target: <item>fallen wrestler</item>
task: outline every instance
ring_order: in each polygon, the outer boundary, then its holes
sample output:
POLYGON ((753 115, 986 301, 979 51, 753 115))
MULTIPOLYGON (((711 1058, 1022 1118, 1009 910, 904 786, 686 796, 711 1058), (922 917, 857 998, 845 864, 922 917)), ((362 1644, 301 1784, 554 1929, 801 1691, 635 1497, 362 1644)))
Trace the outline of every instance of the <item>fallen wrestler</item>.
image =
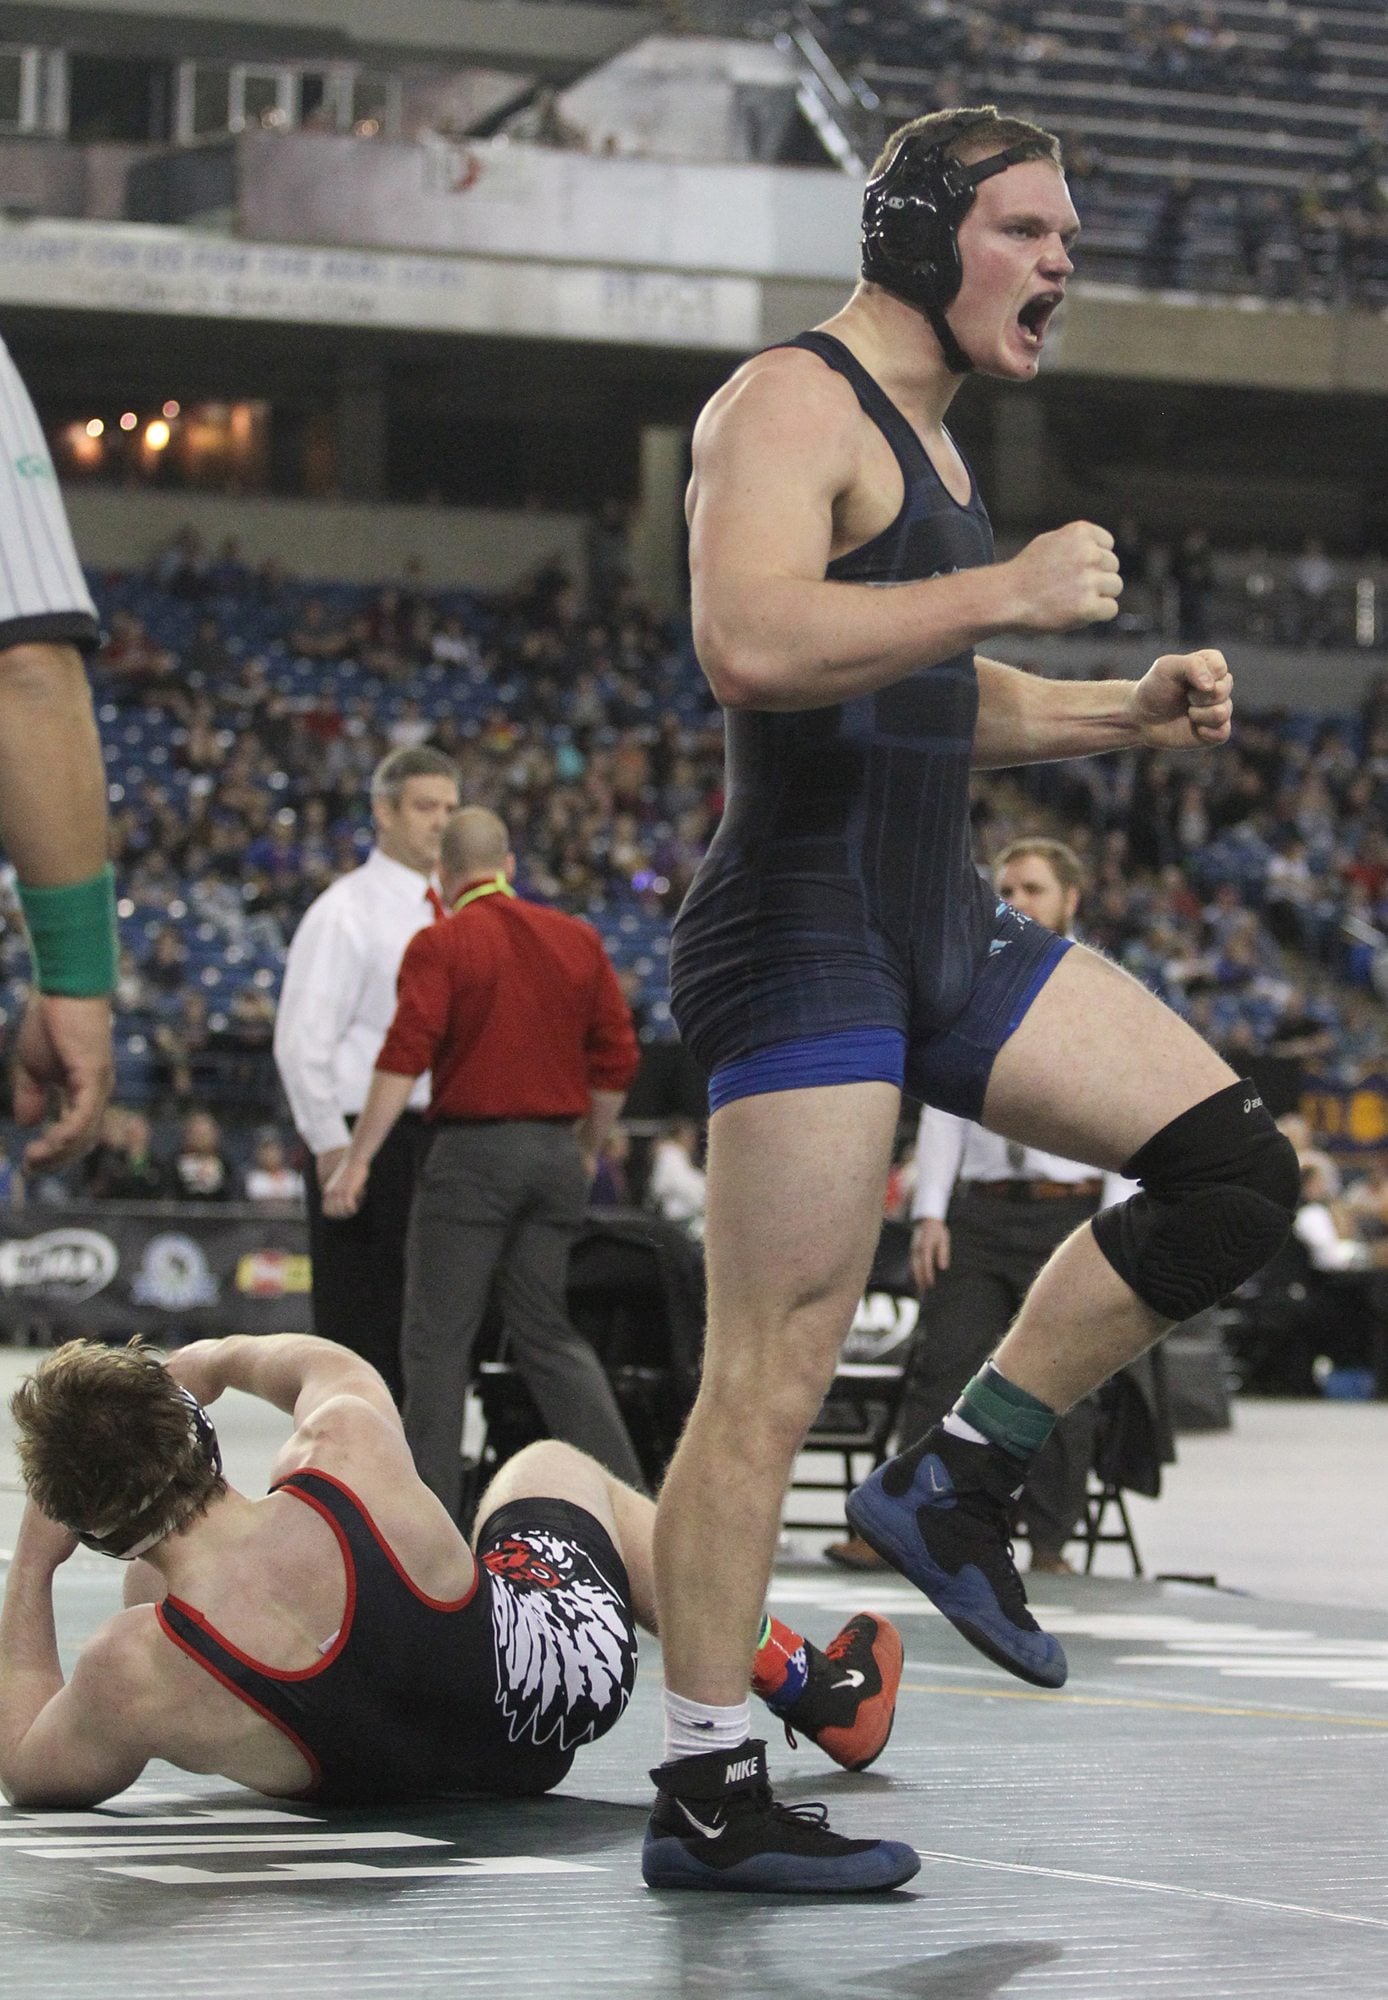
MULTIPOLYGON (((120 1792, 156 1757, 279 1796, 339 1805, 474 1793, 535 1796, 563 1780, 577 1751, 619 1720, 635 1683, 636 1622, 654 1630, 651 1547, 654 1506, 569 1445, 533 1444, 504 1465, 482 1500, 472 1549, 414 1470, 394 1403, 377 1372, 345 1348, 305 1335, 199 1341, 164 1358, 137 1341, 122 1349, 77 1340, 49 1354, 11 1399, 28 1498, 0 1612, 0 1786, 16 1806, 87 1807, 120 1792), (65 1685, 55 1639, 51 1579, 79 1543, 130 1563, 123 1609, 87 1640, 65 1685), (227 1484, 207 1406, 233 1387, 289 1412, 295 1428, 275 1461, 269 1495, 253 1500, 227 1484)), ((901 1641, 889 1622, 861 1613, 821 1652, 776 1620, 765 1619, 751 1680, 776 1715, 846 1768, 862 1768, 881 1752, 891 1728, 901 1665, 901 1641)))

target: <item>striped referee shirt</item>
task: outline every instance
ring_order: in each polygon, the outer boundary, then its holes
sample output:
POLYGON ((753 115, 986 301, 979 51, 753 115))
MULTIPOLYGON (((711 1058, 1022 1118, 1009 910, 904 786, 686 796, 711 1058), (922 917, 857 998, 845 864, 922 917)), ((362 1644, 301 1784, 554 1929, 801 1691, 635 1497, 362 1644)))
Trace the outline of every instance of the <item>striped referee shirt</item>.
POLYGON ((0 650, 35 642, 74 644, 86 650, 94 649, 99 636, 98 618, 80 566, 44 434, 34 407, 5 345, 0 340, 0 650))

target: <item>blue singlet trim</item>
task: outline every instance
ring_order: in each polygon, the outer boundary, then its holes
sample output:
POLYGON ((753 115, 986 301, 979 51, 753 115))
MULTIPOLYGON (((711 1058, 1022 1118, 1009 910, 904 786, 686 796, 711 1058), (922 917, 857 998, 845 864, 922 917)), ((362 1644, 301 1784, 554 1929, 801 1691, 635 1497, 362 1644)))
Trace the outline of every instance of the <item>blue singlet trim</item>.
POLYGON ((902 1087, 905 1069, 906 1037, 899 1029, 867 1028, 832 1032, 780 1042, 717 1067, 709 1082, 710 1113, 742 1097, 811 1087, 881 1080, 902 1087))

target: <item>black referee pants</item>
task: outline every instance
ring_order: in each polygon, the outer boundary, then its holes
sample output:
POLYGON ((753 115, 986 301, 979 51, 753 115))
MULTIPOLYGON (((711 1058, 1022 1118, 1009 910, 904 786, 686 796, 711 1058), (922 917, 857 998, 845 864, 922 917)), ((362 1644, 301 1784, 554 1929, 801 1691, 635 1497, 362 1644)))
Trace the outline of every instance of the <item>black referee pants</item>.
POLYGON ((373 1160, 362 1205, 354 1216, 342 1220, 324 1218, 316 1174, 311 1161, 306 1174, 314 1332, 345 1346, 373 1365, 383 1376, 397 1404, 403 1400, 401 1341, 405 1285, 405 1248, 416 1175, 426 1136, 422 1115, 408 1111, 401 1116, 373 1160))
MULTIPOLYGON (((965 1183, 957 1189, 949 1209, 950 1263, 925 1295, 908 1365, 897 1427, 903 1447, 914 1442, 951 1410, 961 1390, 1000 1344, 1038 1271, 1061 1242, 1096 1211, 1092 1195, 1014 1201, 972 1191, 965 1183)), ((1096 1445, 1097 1402, 1088 1397, 1060 1419, 1051 1437, 1029 1465, 1019 1508, 1034 1548, 1053 1555, 1071 1538, 1084 1511, 1086 1487, 1096 1445)))

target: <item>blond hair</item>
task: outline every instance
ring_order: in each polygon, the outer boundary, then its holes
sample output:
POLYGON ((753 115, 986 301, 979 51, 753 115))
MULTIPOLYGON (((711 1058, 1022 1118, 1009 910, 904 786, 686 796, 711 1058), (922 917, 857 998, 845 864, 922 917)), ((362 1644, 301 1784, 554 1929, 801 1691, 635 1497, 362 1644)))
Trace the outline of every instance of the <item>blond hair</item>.
POLYGON ((904 142, 919 137, 927 148, 941 146, 948 156, 970 163, 1016 145, 1034 148, 1034 157, 1048 159, 1058 168, 1064 169, 1059 138, 1033 123, 998 112, 994 104, 975 107, 958 107, 926 114, 899 127, 890 134, 872 167, 870 179, 884 171, 904 142))
POLYGON ((1069 845, 1055 838, 1043 836, 1021 836, 1007 843, 992 859, 991 870, 995 880, 1009 863, 1024 856, 1034 856, 1045 861, 1050 867, 1062 889, 1082 893, 1086 885, 1085 871, 1079 857, 1069 845))

